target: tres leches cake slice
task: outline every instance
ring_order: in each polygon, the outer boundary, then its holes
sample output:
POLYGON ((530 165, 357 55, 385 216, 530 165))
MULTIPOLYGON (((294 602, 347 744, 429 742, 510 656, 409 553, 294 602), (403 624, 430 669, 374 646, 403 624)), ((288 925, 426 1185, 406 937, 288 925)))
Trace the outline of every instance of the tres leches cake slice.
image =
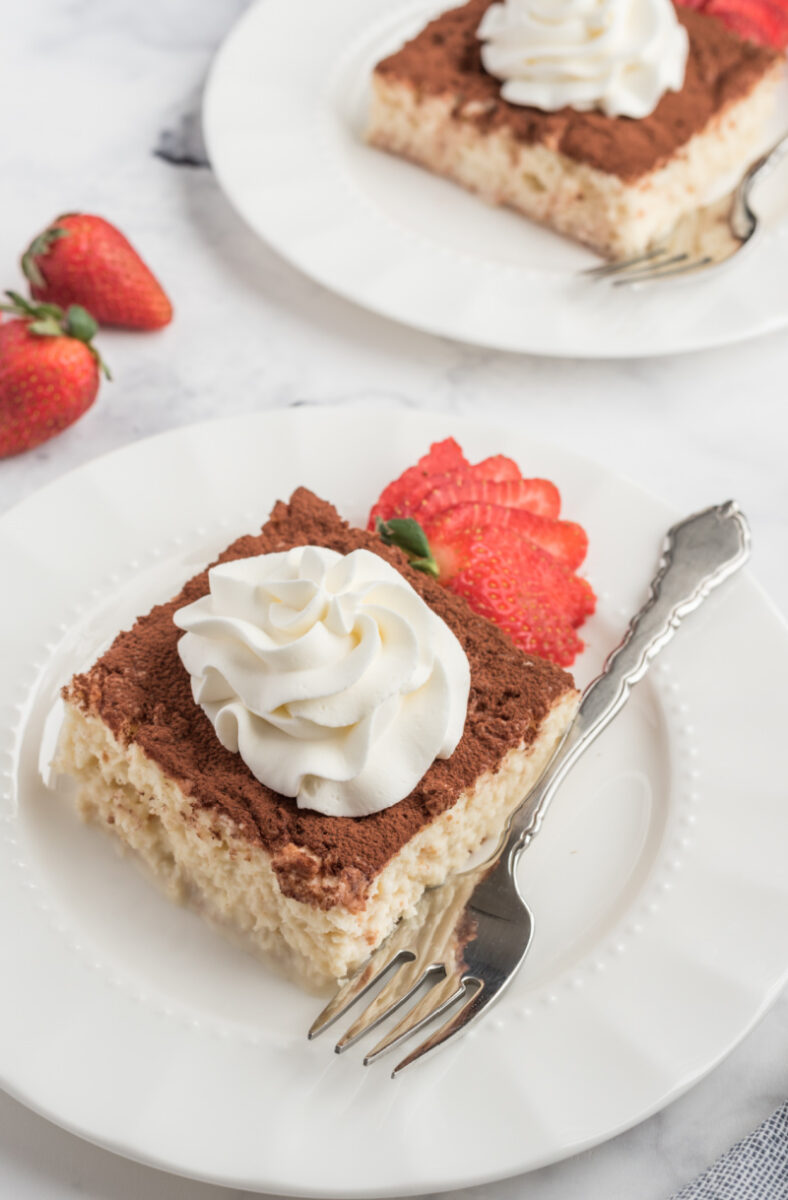
POLYGON ((685 215, 706 202, 729 172, 741 172, 757 153, 774 102, 783 56, 776 50, 741 39, 712 16, 671 5, 670 0, 603 0, 550 5, 541 0, 473 0, 444 13, 374 69, 367 138, 370 143, 446 176, 496 204, 508 206, 615 259, 642 254, 685 215))
POLYGON ((442 883, 487 837, 500 831, 505 818, 538 777, 575 712, 578 696, 570 676, 549 662, 522 653, 493 623, 471 611, 465 601, 410 565, 402 551, 342 521, 333 507, 300 488, 288 503, 278 502, 260 534, 241 537, 169 602, 156 607, 120 636, 92 667, 65 686, 66 713, 56 765, 77 779, 79 812, 112 832, 141 857, 173 898, 186 899, 256 949, 281 955, 305 983, 341 978, 367 957, 428 887, 442 883))

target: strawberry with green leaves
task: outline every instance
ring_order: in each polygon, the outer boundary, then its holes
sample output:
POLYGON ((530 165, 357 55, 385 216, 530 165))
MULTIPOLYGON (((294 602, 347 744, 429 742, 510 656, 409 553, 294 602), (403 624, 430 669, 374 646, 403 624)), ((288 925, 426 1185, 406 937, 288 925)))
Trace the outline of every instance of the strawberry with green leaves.
POLYGON ((574 522, 559 519, 560 495, 554 484, 544 479, 525 479, 513 460, 500 454, 471 465, 453 438, 439 443, 384 490, 370 514, 370 528, 376 528, 383 540, 404 550, 413 566, 436 577, 444 586, 465 598, 470 606, 502 628, 521 649, 568 667, 584 646, 576 630, 595 609, 596 599, 588 581, 574 573, 586 557, 588 541, 585 531, 574 522))
POLYGON ((87 308, 99 324, 138 330, 155 330, 166 326, 172 319, 173 311, 171 303, 158 281, 123 234, 112 224, 98 216, 82 213, 69 213, 58 218, 32 242, 22 258, 22 269, 30 285, 31 295, 38 300, 56 304, 64 308, 75 304, 87 308))
POLYGON ((412 566, 439 579, 448 589, 465 598, 470 607, 502 628, 523 651, 543 657, 568 667, 584 646, 575 629, 595 610, 596 598, 587 580, 574 574, 563 562, 511 528, 486 525, 483 537, 477 531, 454 522, 433 526, 429 539, 414 518, 394 518, 385 523, 378 517, 377 530, 385 544, 400 546, 405 552, 412 566))
POLYGON ((85 413, 95 401, 102 371, 109 379, 109 372, 91 342, 99 326, 82 306, 72 305, 65 311, 55 304, 31 304, 15 292, 7 292, 10 302, 0 306, 0 310, 18 318, 0 324, 0 457, 14 455, 33 448, 59 433, 85 413))

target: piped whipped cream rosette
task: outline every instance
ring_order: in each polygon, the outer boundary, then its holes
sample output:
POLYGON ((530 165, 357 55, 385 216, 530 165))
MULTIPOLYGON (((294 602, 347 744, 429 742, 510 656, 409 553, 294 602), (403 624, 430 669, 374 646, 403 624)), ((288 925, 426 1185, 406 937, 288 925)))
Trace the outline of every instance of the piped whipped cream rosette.
POLYGON ((644 117, 652 113, 667 90, 679 91, 684 83, 690 41, 670 0, 505 0, 488 8, 478 29, 485 70, 502 81, 501 95, 507 102, 553 112, 567 106, 583 111, 597 109, 610 116, 644 117))
POLYGON ((209 594, 176 612, 174 622, 185 631, 178 644, 181 659, 191 678, 193 696, 211 721, 222 745, 242 758, 257 779, 280 794, 296 798, 298 805, 332 816, 362 816, 390 807, 409 794, 435 759, 450 757, 463 734, 470 686, 469 662, 457 638, 403 577, 383 559, 362 548, 345 556, 324 547, 307 546, 221 564, 209 570, 209 594))

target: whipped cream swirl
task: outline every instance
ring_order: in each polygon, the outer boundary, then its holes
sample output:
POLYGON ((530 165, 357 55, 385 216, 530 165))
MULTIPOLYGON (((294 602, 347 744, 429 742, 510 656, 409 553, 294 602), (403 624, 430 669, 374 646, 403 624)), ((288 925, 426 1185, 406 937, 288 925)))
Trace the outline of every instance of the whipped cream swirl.
POLYGON ((470 684, 469 662, 457 638, 397 570, 375 554, 362 548, 346 555, 321 547, 308 546, 217 565, 209 573, 209 594, 174 613, 175 624, 186 632, 177 643, 181 659, 191 677, 193 697, 209 717, 224 748, 239 754, 256 777, 272 789, 326 815, 359 817, 388 807, 408 796, 435 758, 448 758, 457 746, 464 728, 470 684))
POLYGON ((684 83, 689 46, 687 32, 679 22, 671 0, 505 0, 488 7, 477 32, 483 42, 482 59, 487 72, 504 82, 500 95, 508 102, 553 112, 567 105, 579 110, 599 109, 607 115, 643 118, 651 113, 667 90, 679 91, 684 83))

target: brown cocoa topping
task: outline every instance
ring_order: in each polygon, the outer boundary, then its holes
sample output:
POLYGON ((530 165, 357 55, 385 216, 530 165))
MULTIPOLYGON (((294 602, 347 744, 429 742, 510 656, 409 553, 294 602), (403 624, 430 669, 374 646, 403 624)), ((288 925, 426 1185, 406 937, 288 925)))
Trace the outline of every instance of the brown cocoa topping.
POLYGON ((500 98, 500 81, 486 72, 481 61, 481 44, 475 35, 483 14, 493 0, 472 0, 463 6, 443 13, 396 53, 380 62, 375 71, 411 85, 422 95, 450 95, 455 99, 454 118, 472 122, 483 131, 506 128, 517 140, 529 145, 543 144, 573 160, 632 182, 660 167, 728 105, 745 97, 779 59, 776 51, 740 39, 715 18, 677 6, 679 20, 689 32, 690 52, 684 85, 680 92, 666 92, 652 114, 642 119, 611 117, 599 112, 582 112, 566 107, 553 113, 508 103, 500 98))
POLYGON ((346 553, 363 546, 393 564, 460 639, 471 667, 471 691, 464 735, 450 760, 436 760, 410 795, 385 811, 362 818, 330 817, 302 808, 258 782, 238 755, 223 749, 207 716, 193 700, 189 678, 176 649, 181 632, 173 622, 174 611, 208 593, 207 569, 190 580, 176 597, 137 620, 85 674, 76 676, 64 693, 84 710, 98 714, 123 744, 134 742, 190 797, 191 805, 228 817, 241 835, 269 851, 283 893, 324 908, 339 904, 354 910, 362 909, 370 881, 416 832, 453 804, 481 773, 496 769, 509 749, 532 741, 552 704, 572 686, 571 677, 554 665, 522 654, 505 634, 432 579, 411 568, 400 550, 384 546, 377 535, 348 526, 331 506, 305 489, 296 490, 289 504, 278 502, 260 534, 238 538, 217 561, 227 561, 314 543, 346 553))

